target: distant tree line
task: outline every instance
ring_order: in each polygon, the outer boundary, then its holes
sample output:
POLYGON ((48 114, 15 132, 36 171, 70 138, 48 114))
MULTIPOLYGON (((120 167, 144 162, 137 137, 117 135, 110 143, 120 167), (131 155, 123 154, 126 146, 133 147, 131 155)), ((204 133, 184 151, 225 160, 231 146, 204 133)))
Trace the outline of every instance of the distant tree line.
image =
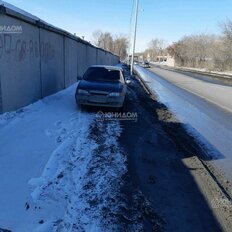
POLYGON ((143 56, 145 60, 148 56, 149 53, 150 58, 152 61, 156 61, 156 58, 159 56, 167 55, 167 49, 166 51, 167 43, 164 41, 166 40, 155 38, 150 41, 148 45, 148 49, 146 49, 143 56))
POLYGON ((155 60, 155 57, 159 55, 166 55, 168 54, 175 58, 175 63, 177 66, 181 66, 197 68, 205 68, 209 70, 225 71, 232 70, 232 20, 227 20, 226 22, 220 25, 221 35, 205 34, 206 33, 189 35, 185 36, 178 41, 167 47, 163 39, 153 39, 148 45, 148 49, 144 53, 146 57, 148 52, 152 60, 155 60))
POLYGON ((93 43, 98 47, 102 48, 111 52, 119 56, 121 60, 124 60, 127 56, 127 51, 129 44, 128 37, 122 34, 113 35, 109 32, 103 32, 99 30, 98 30, 93 33, 93 43))

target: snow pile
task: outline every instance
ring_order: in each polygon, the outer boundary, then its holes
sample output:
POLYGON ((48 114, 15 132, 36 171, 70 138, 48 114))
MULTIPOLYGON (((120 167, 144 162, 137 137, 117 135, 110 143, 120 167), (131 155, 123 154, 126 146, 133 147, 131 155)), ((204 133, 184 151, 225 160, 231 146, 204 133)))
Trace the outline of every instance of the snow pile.
MULTIPOLYGON (((84 122, 82 128, 77 128, 74 124, 65 138, 53 153, 45 168, 41 177, 36 179, 31 179, 29 183, 36 186, 32 194, 32 202, 29 202, 41 217, 41 222, 36 231, 110 231, 117 228, 117 221, 110 221, 112 217, 111 213, 118 207, 117 196, 119 195, 121 178, 126 169, 125 164, 125 158, 121 153, 117 143, 117 139, 121 131, 119 123, 114 121, 108 122, 107 123, 94 121, 92 124, 84 122)), ((68 128, 62 128, 63 133, 68 128)), ((84 120, 84 115, 81 120, 84 120)))
MULTIPOLYGON (((31 189, 27 182, 32 178, 40 176, 48 160, 50 155, 58 146, 51 135, 50 137, 50 131, 57 130, 59 122, 72 124, 73 119, 80 125, 84 122, 77 119, 80 113, 77 109, 74 97, 76 84, 71 87, 28 106, 13 112, 8 112, 0 115, 0 203, 1 207, 0 214, 0 228, 6 228, 13 231, 19 232, 31 231, 38 222, 38 218, 36 218, 31 209, 27 210, 26 204, 30 197, 31 189)), ((91 117, 86 117, 86 119, 91 120, 91 117)))
POLYGON ((119 212, 123 204, 120 197, 120 191, 123 184, 122 177, 126 171, 126 159, 119 147, 118 140, 122 129, 119 121, 98 121, 96 112, 83 112, 76 107, 74 95, 76 84, 71 87, 14 112, 7 113, 0 115, 0 176, 4 177, 0 179, 0 228, 5 228, 15 232, 36 231, 110 231, 115 230, 120 231, 119 212))

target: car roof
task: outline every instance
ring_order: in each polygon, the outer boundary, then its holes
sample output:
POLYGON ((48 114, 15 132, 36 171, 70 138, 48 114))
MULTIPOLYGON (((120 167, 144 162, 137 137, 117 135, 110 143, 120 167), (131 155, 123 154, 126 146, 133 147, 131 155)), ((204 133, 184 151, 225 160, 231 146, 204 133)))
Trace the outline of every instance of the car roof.
POLYGON ((93 65, 91 66, 90 65, 90 69, 92 67, 97 68, 104 68, 112 70, 116 70, 120 71, 124 70, 120 67, 115 66, 103 65, 93 65))

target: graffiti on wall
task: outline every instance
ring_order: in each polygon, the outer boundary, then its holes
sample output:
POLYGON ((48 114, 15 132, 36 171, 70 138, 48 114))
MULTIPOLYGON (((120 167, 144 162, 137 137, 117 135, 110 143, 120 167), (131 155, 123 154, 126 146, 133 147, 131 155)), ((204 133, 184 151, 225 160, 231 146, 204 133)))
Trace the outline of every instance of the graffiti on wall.
POLYGON ((47 42, 42 42, 40 43, 41 53, 41 58, 45 63, 53 59, 55 55, 55 51, 53 45, 52 47, 51 43, 47 42))
POLYGON ((27 58, 31 59, 35 58, 35 59, 40 57, 40 51, 41 53, 41 59, 45 62, 47 62, 53 59, 55 55, 55 52, 54 48, 50 42, 41 42, 40 44, 36 41, 32 39, 28 40, 21 39, 17 39, 13 38, 11 34, 1 34, 0 37, 0 59, 2 59, 6 57, 9 59, 13 59, 18 62, 22 62, 23 61, 27 58))

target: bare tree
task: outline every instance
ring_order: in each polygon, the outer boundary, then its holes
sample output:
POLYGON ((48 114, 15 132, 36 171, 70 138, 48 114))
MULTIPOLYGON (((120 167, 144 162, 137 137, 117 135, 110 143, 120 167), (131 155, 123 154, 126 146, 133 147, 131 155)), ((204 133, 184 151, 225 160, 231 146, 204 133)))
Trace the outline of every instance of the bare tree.
POLYGON ((228 19, 225 23, 221 24, 222 34, 223 32, 224 37, 228 42, 229 40, 231 44, 232 42, 232 21, 228 19))
POLYGON ((93 33, 93 43, 97 46, 102 48, 111 52, 113 52, 113 35, 112 37, 111 33, 107 32, 103 32, 99 30, 98 30, 93 33))
POLYGON ((121 60, 125 59, 127 55, 127 51, 129 43, 127 37, 121 34, 120 35, 116 35, 114 39, 114 53, 118 55, 119 56, 121 60))
POLYGON ((164 55, 166 46, 166 42, 162 39, 154 38, 156 39, 153 39, 149 42, 148 47, 151 53, 151 55, 153 59, 154 60, 157 56, 164 55))
POLYGON ((96 46, 100 47, 101 43, 101 38, 103 33, 99 30, 95 30, 97 31, 94 31, 92 35, 93 37, 92 41, 96 46))
POLYGON ((125 59, 125 58, 127 55, 128 41, 127 37, 121 34, 113 36, 111 33, 107 32, 103 32, 99 30, 98 30, 93 33, 93 43, 97 46, 104 49, 114 53, 118 55, 121 59, 125 59))
POLYGON ((102 47, 102 48, 111 52, 114 52, 113 47, 113 39, 112 35, 108 32, 106 32, 102 34, 100 38, 100 47, 102 47))
POLYGON ((224 65, 223 69, 227 69, 231 70, 232 68, 232 21, 228 19, 226 22, 221 25, 222 35, 222 41, 221 45, 220 54, 221 56, 223 53, 222 61, 221 61, 224 65))
POLYGON ((212 69, 214 66, 214 62, 215 54, 216 56, 215 50, 217 43, 218 38, 214 35, 202 34, 195 34, 197 35, 192 35, 183 37, 182 39, 168 47, 167 50, 169 54, 175 58, 175 63, 176 61, 177 65, 191 67, 203 68, 207 68, 212 69))
POLYGON ((189 35, 185 36, 178 41, 169 46, 165 50, 165 44, 164 40, 160 39, 153 39, 148 45, 148 49, 144 53, 144 57, 150 56, 154 60, 159 55, 164 55, 168 54, 175 58, 175 65, 182 66, 198 68, 206 68, 212 70, 218 70, 223 71, 228 70, 232 70, 232 20, 228 20, 220 25, 222 33, 221 37, 220 35, 205 34, 205 33, 189 35))

